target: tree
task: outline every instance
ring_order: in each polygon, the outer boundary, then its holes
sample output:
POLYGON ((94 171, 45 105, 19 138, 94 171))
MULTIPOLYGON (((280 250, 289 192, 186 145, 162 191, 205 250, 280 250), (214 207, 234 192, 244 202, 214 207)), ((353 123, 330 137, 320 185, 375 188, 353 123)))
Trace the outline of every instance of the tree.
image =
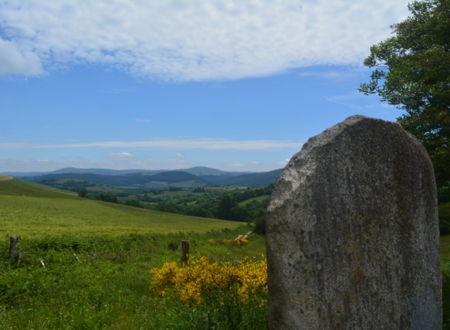
POLYGON ((227 193, 226 193, 221 196, 217 209, 216 216, 221 219, 232 219, 232 208, 236 206, 237 204, 234 198, 227 193))
POLYGON ((370 55, 365 59, 364 64, 373 69, 370 82, 361 84, 359 90, 366 94, 378 94, 382 100, 407 112, 397 120, 400 124, 419 139, 427 149, 433 162, 439 189, 447 189, 450 184, 450 0, 424 0, 412 2, 408 7, 411 15, 402 22, 392 26, 393 36, 370 48, 370 55))
POLYGON ((134 198, 128 198, 130 199, 126 199, 125 202, 126 205, 137 207, 143 207, 139 200, 138 200, 134 198))
POLYGON ((78 196, 83 198, 87 197, 87 192, 86 187, 85 189, 84 187, 80 189, 78 193, 78 196))
POLYGON ((98 195, 98 196, 100 200, 113 203, 118 203, 118 201, 117 197, 114 193, 108 192, 103 192, 98 195))

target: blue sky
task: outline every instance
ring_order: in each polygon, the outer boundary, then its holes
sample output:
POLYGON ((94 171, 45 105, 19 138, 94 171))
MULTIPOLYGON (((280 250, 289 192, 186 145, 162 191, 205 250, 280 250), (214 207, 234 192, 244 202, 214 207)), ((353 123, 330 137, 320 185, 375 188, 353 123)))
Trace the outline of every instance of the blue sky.
POLYGON ((379 98, 361 95, 357 90, 360 83, 368 80, 370 72, 360 64, 372 44, 389 36, 389 25, 403 19, 407 12, 404 0, 394 4, 386 0, 361 1, 356 4, 346 1, 218 1, 213 5, 207 1, 161 1, 159 5, 145 5, 138 1, 83 2, 65 1, 51 4, 27 0, 20 6, 0 0, 0 171, 47 171, 67 166, 146 169, 181 168, 202 165, 228 170, 262 171, 282 167, 307 139, 351 115, 360 114, 394 121, 402 112, 379 102, 379 98))

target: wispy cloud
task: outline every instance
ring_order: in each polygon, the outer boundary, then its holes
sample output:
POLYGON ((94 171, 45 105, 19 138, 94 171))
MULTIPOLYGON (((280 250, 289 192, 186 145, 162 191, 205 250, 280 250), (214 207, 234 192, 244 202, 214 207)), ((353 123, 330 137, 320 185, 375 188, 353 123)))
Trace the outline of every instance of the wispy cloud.
POLYGON ((118 153, 112 153, 111 156, 112 158, 122 160, 120 159, 125 159, 132 158, 134 155, 132 153, 128 152, 120 152, 118 153))
POLYGON ((94 0, 78 1, 70 0, 52 1, 32 0, 19 2, 0 0, 0 74, 13 74, 36 75, 46 70, 73 63, 96 63, 112 65, 141 76, 167 80, 192 81, 232 79, 272 74, 295 68, 319 64, 359 64, 367 54, 370 45, 388 36, 391 24, 403 19, 407 12, 407 0, 362 0, 358 1, 340 0, 276 0, 272 1, 254 0, 206 0, 150 1, 94 0))
POLYGON ((196 149, 209 150, 252 150, 267 151, 285 149, 293 149, 298 148, 303 144, 300 142, 269 140, 242 140, 210 139, 201 139, 193 140, 186 139, 182 140, 161 140, 139 141, 109 141, 81 143, 55 144, 41 144, 14 142, 6 142, 0 143, 0 149, 63 149, 86 148, 152 148, 159 149, 182 150, 196 149))
POLYGON ((298 76, 305 77, 317 78, 331 80, 339 80, 339 81, 348 79, 352 79, 356 77, 362 77, 367 78, 367 73, 371 71, 361 67, 346 67, 344 68, 331 68, 323 70, 311 70, 307 69, 299 71, 297 74, 298 76))
MULTIPOLYGON (((36 53, 31 50, 24 49, 18 44, 14 42, 7 40, 2 39, 0 33, 0 75, 5 74, 24 74, 30 76, 38 75, 44 72, 42 67, 41 60, 36 53)), ((1 22, 0 24, 0 32, 1 30, 1 22)))

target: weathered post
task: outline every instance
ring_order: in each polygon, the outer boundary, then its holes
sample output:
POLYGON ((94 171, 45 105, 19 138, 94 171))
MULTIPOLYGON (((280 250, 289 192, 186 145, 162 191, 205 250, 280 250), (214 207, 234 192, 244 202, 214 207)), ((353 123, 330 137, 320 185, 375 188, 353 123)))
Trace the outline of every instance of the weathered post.
POLYGON ((189 256, 190 243, 189 240, 182 240, 181 243, 181 264, 182 266, 186 266, 188 264, 189 256))
POLYGON ((11 236, 10 238, 9 257, 11 264, 16 265, 18 265, 20 261, 20 254, 19 241, 19 237, 15 236, 11 236))
POLYGON ((442 304, 439 259, 439 237, 435 180, 432 165, 424 147, 412 136, 395 123, 355 115, 308 140, 298 154, 294 155, 278 179, 268 210, 267 237, 269 276, 269 329, 442 329, 442 304))

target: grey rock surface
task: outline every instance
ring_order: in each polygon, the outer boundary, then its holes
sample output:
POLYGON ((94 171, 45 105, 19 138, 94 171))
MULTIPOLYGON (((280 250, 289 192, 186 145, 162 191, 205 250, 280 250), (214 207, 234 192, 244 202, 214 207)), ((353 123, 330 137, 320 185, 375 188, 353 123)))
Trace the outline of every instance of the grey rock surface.
POLYGON ((432 165, 425 149, 416 139, 395 123, 359 116, 353 116, 310 139, 298 154, 294 155, 278 179, 268 208, 267 235, 269 278, 269 328, 274 329, 442 329, 442 305, 439 254, 439 238, 436 188, 432 165))

